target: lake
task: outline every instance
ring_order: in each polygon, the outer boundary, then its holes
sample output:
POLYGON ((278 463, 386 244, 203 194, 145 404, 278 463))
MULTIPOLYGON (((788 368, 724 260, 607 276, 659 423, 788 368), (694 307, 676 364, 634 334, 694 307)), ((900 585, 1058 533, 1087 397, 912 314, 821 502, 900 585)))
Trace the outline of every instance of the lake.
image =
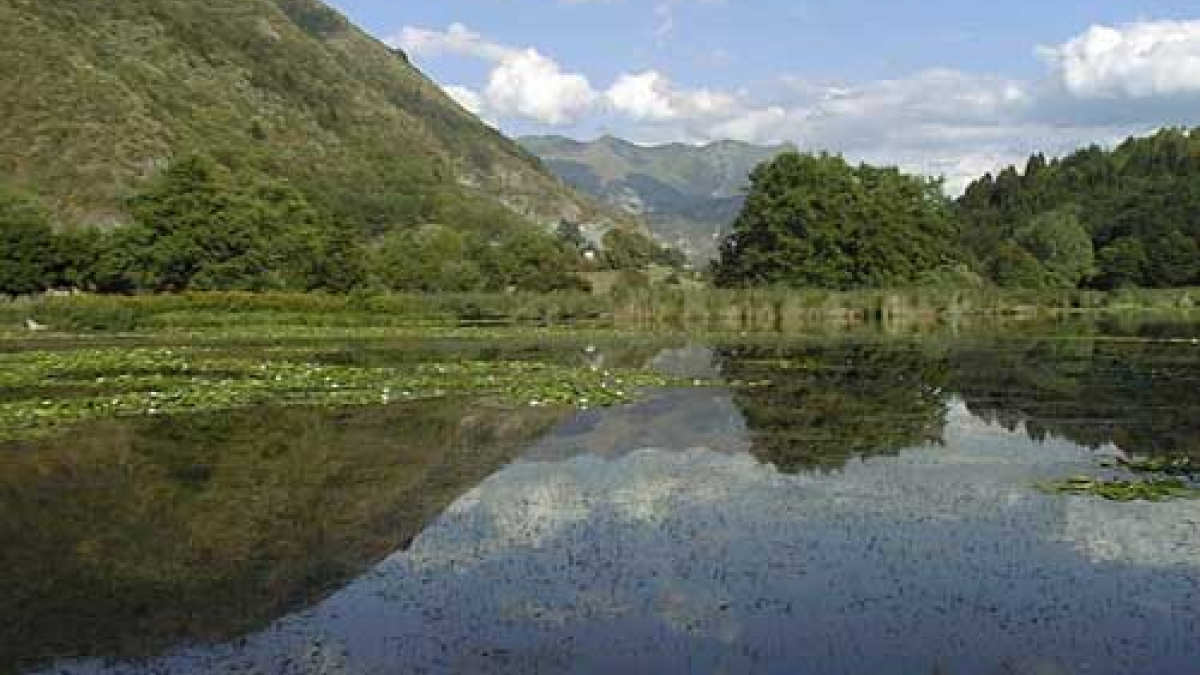
MULTIPOLYGON (((682 673, 1195 675, 1200 669, 1200 503, 1187 498, 1127 502, 1047 490, 1047 484, 1077 476, 1134 480, 1128 456, 1200 461, 1200 325, 1119 323, 886 333, 865 331, 815 336, 689 335, 529 338, 328 340, 302 350, 306 361, 343 366, 481 361, 547 364, 596 372, 619 368, 651 370, 665 382, 609 407, 516 404, 466 390, 370 405, 267 405, 95 419, 0 444, 0 672, 86 674, 682 673)), ((89 381, 50 380, 0 391, 0 402, 73 395, 89 381)), ((2 348, 14 357, 46 346, 14 343, 2 348)), ((276 349, 280 346, 224 344, 228 352, 276 349)), ((54 343, 62 354, 97 344, 54 343)))

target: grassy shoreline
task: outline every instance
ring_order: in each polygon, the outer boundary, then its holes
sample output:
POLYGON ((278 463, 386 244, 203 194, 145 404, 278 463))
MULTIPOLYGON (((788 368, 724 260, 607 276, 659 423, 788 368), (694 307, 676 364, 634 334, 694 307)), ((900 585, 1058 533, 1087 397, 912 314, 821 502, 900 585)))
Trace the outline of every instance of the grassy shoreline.
POLYGON ((1036 291, 903 289, 841 292, 817 290, 766 289, 746 290, 679 290, 655 289, 604 297, 578 293, 522 294, 354 294, 350 295, 215 293, 127 296, 86 295, 0 299, 0 332, 25 333, 27 319, 56 332, 132 332, 270 326, 321 328, 418 328, 424 326, 577 326, 653 330, 676 327, 699 327, 717 330, 790 332, 818 326, 861 325, 870 323, 928 325, 980 318, 1025 320, 1062 317, 1146 314, 1180 317, 1200 316, 1200 289, 1141 289, 1114 291, 1036 291))

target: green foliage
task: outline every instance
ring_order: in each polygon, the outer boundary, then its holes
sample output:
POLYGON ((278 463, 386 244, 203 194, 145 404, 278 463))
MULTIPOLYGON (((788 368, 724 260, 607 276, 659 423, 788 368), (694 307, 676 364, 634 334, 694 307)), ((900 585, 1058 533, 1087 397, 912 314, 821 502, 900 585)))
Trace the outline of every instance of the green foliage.
POLYGON ((662 246, 649 237, 638 232, 622 229, 612 229, 603 238, 603 257, 608 268, 615 270, 643 270, 654 264, 677 268, 683 267, 687 262, 683 254, 676 250, 662 246))
POLYGON ((556 237, 563 245, 582 252, 588 247, 588 242, 582 231, 581 227, 577 224, 569 221, 562 221, 556 230, 556 237))
POLYGON ((489 280, 490 290, 504 290, 513 289, 526 291, 543 292, 566 290, 587 290, 588 284, 577 275, 580 263, 576 253, 565 248, 553 238, 540 232, 529 230, 502 239, 483 248, 481 254, 481 264, 489 280))
POLYGON ((1048 272, 1028 249, 1013 241, 1006 241, 1000 245, 992 262, 991 277, 1002 288, 1020 288, 1037 289, 1046 288, 1050 285, 1048 272))
POLYGON ((233 358, 215 349, 173 346, 169 348, 113 348, 22 352, 0 355, 0 387, 24 395, 0 401, 0 441, 37 437, 77 423, 120 417, 238 409, 262 405, 359 406, 463 396, 485 396, 515 405, 596 407, 630 402, 641 389, 668 384, 666 379, 644 371, 595 370, 539 363, 491 361, 416 364, 404 367, 339 366, 313 362, 314 353, 301 348, 249 358, 233 358))
POLYGON ((176 161, 146 192, 138 196, 130 206, 137 224, 112 238, 109 255, 100 257, 104 284, 161 292, 196 290, 348 290, 362 282, 355 239, 312 208, 302 194, 287 184, 229 172, 207 158, 192 156, 176 161))
POLYGON ((47 216, 33 200, 0 187, 0 294, 15 295, 35 293, 46 289, 53 283, 52 277, 55 260, 55 249, 53 233, 47 216))
POLYGON ((392 291, 425 292, 461 292, 482 290, 484 283, 483 273, 477 261, 471 259, 469 239, 461 233, 442 226, 429 226, 414 230, 395 232, 385 236, 375 251, 373 266, 380 286, 392 291))
POLYGON ((1047 271, 1046 285, 1069 287, 1082 285, 1108 289, 1135 286, 1166 288, 1200 284, 1200 221, 1194 217, 1200 209, 1200 132, 1169 129, 1147 138, 1130 139, 1110 152, 1094 146, 1050 162, 1040 155, 1032 157, 1023 174, 1012 166, 994 177, 988 174, 971 185, 958 203, 965 246, 998 283, 997 273, 1010 269, 1012 260, 1002 261, 998 257, 1013 254, 1002 242, 1015 242, 1028 250, 1047 271))
POLYGON ((1058 288, 1075 288, 1095 273, 1095 254, 1090 236, 1079 220, 1074 209, 1060 209, 1036 216, 1030 224, 1016 232, 1016 242, 1032 255, 1044 271, 1046 284, 1058 288))
POLYGON ((927 271, 956 264, 959 256, 952 244, 956 230, 939 183, 906 175, 893 168, 853 167, 839 157, 787 153, 754 171, 748 204, 735 224, 733 234, 723 243, 720 261, 716 264, 715 277, 719 286, 781 285, 838 289, 875 288, 916 283, 927 271))
POLYGON ((377 284, 389 291, 435 293, 452 293, 508 290, 538 292, 586 289, 586 284, 578 275, 581 263, 578 253, 549 235, 530 229, 517 230, 492 239, 485 238, 476 232, 455 230, 448 227, 433 225, 385 236, 373 253, 373 265, 377 284))

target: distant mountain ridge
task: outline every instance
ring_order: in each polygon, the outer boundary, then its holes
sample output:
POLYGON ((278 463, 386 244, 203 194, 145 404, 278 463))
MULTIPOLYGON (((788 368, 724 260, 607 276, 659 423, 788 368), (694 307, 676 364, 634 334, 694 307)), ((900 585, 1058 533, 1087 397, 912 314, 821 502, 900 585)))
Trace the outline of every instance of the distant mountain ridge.
POLYGON ((519 139, 520 143, 567 183, 631 214, 642 216, 659 239, 684 251, 695 261, 705 261, 715 257, 717 242, 736 218, 742 206, 750 172, 759 164, 796 148, 792 145, 760 146, 734 141, 722 141, 701 146, 678 144, 643 146, 609 136, 590 142, 582 142, 558 136, 537 136, 519 139))
POLYGON ((125 200, 176 156, 200 151, 227 165, 240 163, 289 180, 315 202, 342 219, 373 229, 457 218, 490 219, 489 213, 505 210, 550 229, 562 220, 634 224, 634 220, 566 187, 527 152, 462 109, 396 51, 363 32, 318 0, 4 0, 0 5, 0 171, 0 180, 34 192, 64 220, 100 224, 125 222, 125 200))

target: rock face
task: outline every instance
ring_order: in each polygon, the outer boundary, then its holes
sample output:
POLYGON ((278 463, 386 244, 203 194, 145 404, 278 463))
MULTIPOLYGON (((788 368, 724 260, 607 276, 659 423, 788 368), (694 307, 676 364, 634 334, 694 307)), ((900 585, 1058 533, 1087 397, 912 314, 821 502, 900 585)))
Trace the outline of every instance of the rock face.
POLYGON ((628 213, 645 219, 656 236, 663 241, 684 251, 697 263, 715 258, 718 243, 741 210, 750 172, 759 164, 795 147, 789 145, 759 146, 729 141, 702 146, 675 144, 653 147, 639 146, 610 136, 588 143, 551 136, 523 138, 519 142, 570 185, 628 213))
POLYGON ((405 54, 376 41, 318 0, 65 0, 5 0, 0 7, 0 179, 37 193, 63 218, 79 222, 112 225, 126 220, 125 201, 145 181, 182 153, 202 152, 230 165, 244 165, 291 180, 314 201, 348 222, 374 229, 455 217, 488 220, 488 211, 513 212, 546 228, 562 221, 632 223, 636 221, 572 191, 542 167, 536 158, 465 111, 411 65, 405 54))

